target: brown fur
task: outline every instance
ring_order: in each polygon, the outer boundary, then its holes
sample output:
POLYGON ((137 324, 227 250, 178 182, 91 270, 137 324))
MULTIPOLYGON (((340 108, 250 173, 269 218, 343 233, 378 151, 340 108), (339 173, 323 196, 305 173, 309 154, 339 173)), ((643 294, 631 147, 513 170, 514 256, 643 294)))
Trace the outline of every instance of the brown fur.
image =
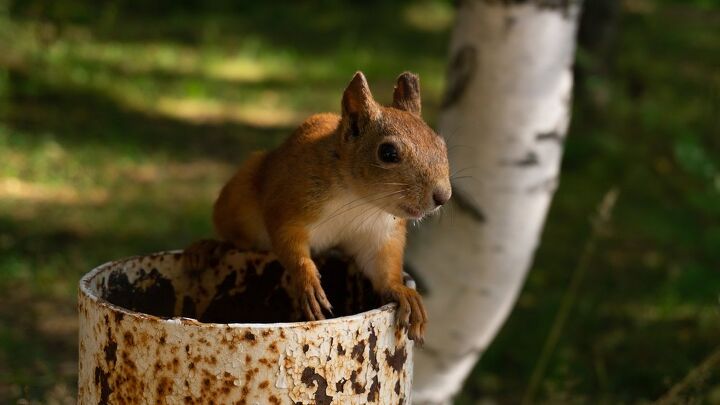
MULTIPOLYGON (((407 219, 418 219, 444 203, 450 196, 449 170, 444 140, 432 131, 420 117, 420 82, 414 74, 404 73, 398 79, 392 107, 382 107, 374 101, 364 76, 358 71, 342 96, 342 116, 328 113, 313 115, 300 125, 284 143, 272 151, 254 153, 223 188, 214 206, 213 221, 218 235, 233 246, 245 249, 270 249, 276 254, 284 267, 293 274, 300 297, 300 307, 309 320, 324 319, 323 310, 331 311, 331 307, 320 284, 318 273, 311 256, 311 250, 338 246, 354 256, 379 293, 399 304, 399 323, 408 327, 412 338, 421 341, 427 317, 419 293, 403 285, 402 265, 407 219), (383 162, 379 157, 380 144, 393 143, 401 159, 396 163, 383 162)), ((198 257, 209 252, 197 244, 186 250, 190 267, 200 266, 202 262, 198 257)))

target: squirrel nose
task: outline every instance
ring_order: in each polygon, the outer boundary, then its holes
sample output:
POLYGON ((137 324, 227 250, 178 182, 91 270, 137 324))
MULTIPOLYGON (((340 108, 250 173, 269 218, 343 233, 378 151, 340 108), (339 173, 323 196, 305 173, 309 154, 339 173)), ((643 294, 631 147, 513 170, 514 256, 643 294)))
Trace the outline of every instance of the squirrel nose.
POLYGON ((433 193, 433 200, 436 206, 441 206, 445 204, 450 198, 451 194, 450 190, 448 190, 436 189, 433 193))

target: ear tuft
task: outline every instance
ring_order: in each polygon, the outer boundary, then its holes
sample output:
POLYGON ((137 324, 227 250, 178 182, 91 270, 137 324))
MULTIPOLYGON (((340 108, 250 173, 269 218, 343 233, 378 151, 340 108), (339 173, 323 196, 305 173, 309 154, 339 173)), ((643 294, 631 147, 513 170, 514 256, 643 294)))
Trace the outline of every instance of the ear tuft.
POLYGON ((393 96, 393 107, 410 112, 419 116, 421 113, 421 101, 419 77, 411 72, 404 72, 398 77, 393 96))

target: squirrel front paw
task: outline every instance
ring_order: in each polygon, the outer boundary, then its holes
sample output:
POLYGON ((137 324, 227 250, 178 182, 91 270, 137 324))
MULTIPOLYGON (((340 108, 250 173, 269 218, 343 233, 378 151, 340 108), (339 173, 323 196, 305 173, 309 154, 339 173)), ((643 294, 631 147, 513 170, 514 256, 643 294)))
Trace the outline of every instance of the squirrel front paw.
POLYGON ((419 344, 423 344, 426 324, 427 322, 427 314, 425 310, 421 295, 415 290, 403 285, 389 288, 384 294, 386 301, 398 303, 397 322, 400 328, 407 328, 409 338, 419 344))
POLYGON ((296 284, 298 305, 307 321, 321 320, 326 319, 323 310, 332 315, 332 306, 327 298, 320 282, 320 278, 314 263, 308 263, 301 267, 299 280, 296 284))

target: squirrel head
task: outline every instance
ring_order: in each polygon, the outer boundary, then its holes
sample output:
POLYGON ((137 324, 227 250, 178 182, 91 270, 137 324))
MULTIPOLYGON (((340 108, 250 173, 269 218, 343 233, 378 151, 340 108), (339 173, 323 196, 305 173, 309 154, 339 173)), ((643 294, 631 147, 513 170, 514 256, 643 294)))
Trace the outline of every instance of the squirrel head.
POLYGON ((424 122, 421 116, 421 103, 419 77, 406 71, 397 78, 391 106, 382 106, 374 100, 363 72, 357 72, 343 94, 342 103, 342 117, 339 132, 339 153, 347 182, 357 194, 378 207, 393 215, 408 219, 419 219, 436 210, 448 201, 451 195, 446 142, 424 122))

